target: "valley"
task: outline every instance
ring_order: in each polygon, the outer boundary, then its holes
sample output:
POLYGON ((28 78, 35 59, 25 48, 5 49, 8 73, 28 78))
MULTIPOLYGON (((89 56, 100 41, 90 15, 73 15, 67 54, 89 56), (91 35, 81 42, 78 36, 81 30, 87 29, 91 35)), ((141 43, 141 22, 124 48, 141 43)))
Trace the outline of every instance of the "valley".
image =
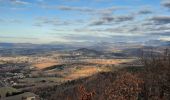
MULTIPOLYGON (((9 55, 11 56, 6 55, 0 56, 0 71, 1 87, 8 87, 12 89, 16 89, 18 93, 19 92, 31 92, 36 93, 36 92, 33 91, 36 89, 36 91, 42 88, 43 89, 49 87, 61 86, 65 84, 69 84, 69 87, 64 87, 67 89, 70 87, 71 83, 75 81, 83 80, 87 78, 93 77, 96 75, 103 73, 112 73, 124 69, 131 67, 136 68, 140 68, 144 65, 140 62, 142 57, 147 57, 150 52, 154 52, 154 55, 159 55, 163 53, 162 51, 167 47, 158 47, 154 50, 149 48, 144 47, 132 47, 134 48, 106 51, 98 51, 93 49, 83 48, 72 50, 55 50, 49 51, 42 53, 22 55, 22 54, 17 55, 19 54, 9 55)), ((43 97, 41 93, 37 94, 42 98, 48 98, 48 96, 43 97)), ((8 88, 7 91, 9 90, 8 88)))

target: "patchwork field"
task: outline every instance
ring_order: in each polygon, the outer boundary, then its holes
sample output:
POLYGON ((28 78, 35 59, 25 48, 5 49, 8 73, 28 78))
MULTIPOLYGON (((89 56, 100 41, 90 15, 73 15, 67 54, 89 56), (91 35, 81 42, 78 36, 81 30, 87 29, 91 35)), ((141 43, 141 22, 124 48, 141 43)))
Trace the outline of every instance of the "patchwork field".
POLYGON ((77 79, 77 78, 90 76, 99 72, 104 71, 108 71, 108 68, 106 68, 110 65, 118 65, 124 63, 126 63, 134 61, 134 59, 86 59, 82 60, 82 62, 77 63, 73 64, 75 63, 69 63, 64 65, 59 62, 55 61, 57 62, 44 62, 32 65, 34 66, 38 69, 42 70, 43 72, 44 70, 45 75, 58 75, 64 77, 62 78, 66 78, 63 80, 70 80, 77 79), (103 65, 107 65, 108 66, 103 66, 103 65), (100 67, 100 68, 98 67, 99 65, 100 67), (88 64, 86 65, 83 64, 88 64))
MULTIPOLYGON (((60 84, 64 83, 70 80, 75 80, 77 79, 91 76, 100 72, 108 72, 114 69, 116 69, 116 67, 118 67, 113 65, 118 65, 124 63, 132 62, 135 59, 130 59, 126 58, 122 59, 116 59, 118 58, 112 59, 107 58, 105 59, 95 59, 99 57, 91 57, 81 56, 83 57, 76 56, 64 55, 60 55, 62 57, 59 57, 59 55, 55 56, 53 55, 54 56, 45 57, 47 56, 36 57, 32 56, 28 57, 21 57, 16 59, 15 57, 12 57, 13 62, 17 61, 18 59, 22 59, 24 63, 25 62, 28 60, 28 68, 30 64, 31 66, 31 67, 35 68, 34 70, 30 70, 30 72, 25 75, 25 78, 18 79, 17 83, 19 83, 14 87, 26 89, 30 88, 53 85, 60 84)), ((3 61, 7 61, 9 60, 8 57, 3 59, 5 60, 3 61)), ((28 70, 26 66, 26 70, 28 70)), ((24 66, 23 64, 20 65, 24 66)))
POLYGON ((84 68, 78 69, 75 71, 71 73, 67 76, 65 77, 66 81, 67 79, 70 80, 77 79, 81 77, 85 77, 90 76, 94 74, 98 73, 98 69, 99 68, 95 67, 84 66, 84 68))
POLYGON ((86 60, 87 63, 100 64, 111 64, 114 65, 112 64, 118 65, 116 64, 126 63, 134 61, 134 59, 89 59, 91 60, 86 60))
POLYGON ((40 63, 31 65, 35 67, 38 69, 42 69, 47 68, 51 66, 59 64, 60 63, 54 62, 44 62, 40 63))

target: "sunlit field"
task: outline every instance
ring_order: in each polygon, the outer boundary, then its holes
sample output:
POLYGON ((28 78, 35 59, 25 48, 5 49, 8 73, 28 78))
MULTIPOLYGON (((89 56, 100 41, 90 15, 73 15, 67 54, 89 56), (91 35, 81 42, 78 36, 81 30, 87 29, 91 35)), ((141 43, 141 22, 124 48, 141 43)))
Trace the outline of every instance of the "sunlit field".
POLYGON ((90 59, 85 62, 89 63, 100 64, 106 65, 107 63, 108 65, 111 64, 117 65, 118 64, 131 62, 135 60, 136 59, 90 59))
POLYGON ((38 69, 42 69, 47 68, 54 65, 55 65, 59 64, 55 62, 44 62, 40 63, 31 65, 38 69))

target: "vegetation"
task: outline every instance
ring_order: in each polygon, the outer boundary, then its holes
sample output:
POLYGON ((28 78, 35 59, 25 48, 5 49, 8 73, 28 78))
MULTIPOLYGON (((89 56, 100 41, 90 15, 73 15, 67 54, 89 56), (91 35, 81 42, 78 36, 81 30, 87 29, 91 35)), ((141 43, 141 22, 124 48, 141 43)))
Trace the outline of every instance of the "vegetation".
POLYGON ((146 100, 150 99, 155 100, 168 100, 168 98, 170 98, 170 66, 170 52, 166 49, 164 53, 165 54, 155 56, 151 54, 149 57, 142 58, 142 61, 144 65, 145 70, 144 71, 140 73, 140 77, 143 79, 144 83, 143 85, 143 89, 141 93, 141 96, 146 100))
POLYGON ((145 56, 141 57, 141 60, 144 66, 142 68, 141 66, 124 68, 119 70, 115 72, 101 72, 95 75, 85 78, 69 81, 63 84, 58 86, 48 87, 44 88, 34 89, 34 92, 38 93, 41 96, 50 100, 169 100, 170 96, 170 54, 167 49, 166 51, 165 49, 165 53, 160 55, 155 55, 145 56))
POLYGON ((0 97, 6 97, 8 95, 12 94, 14 92, 19 92, 19 91, 11 87, 1 87, 0 90, 0 97))
POLYGON ((105 93, 107 96, 109 100, 137 100, 138 98, 138 96, 141 91, 142 90, 141 85, 143 82, 142 80, 137 77, 137 76, 127 72, 121 72, 120 76, 118 75, 115 81, 106 88, 105 93))

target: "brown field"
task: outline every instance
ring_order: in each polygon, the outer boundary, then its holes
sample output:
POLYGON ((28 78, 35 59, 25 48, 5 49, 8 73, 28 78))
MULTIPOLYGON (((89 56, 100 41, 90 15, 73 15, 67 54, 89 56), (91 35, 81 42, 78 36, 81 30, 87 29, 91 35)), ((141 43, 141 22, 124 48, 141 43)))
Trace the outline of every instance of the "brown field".
POLYGON ((41 63, 35 64, 32 65, 38 69, 42 69, 55 65, 60 64, 56 62, 45 62, 41 63))
POLYGON ((112 64, 117 65, 118 64, 130 62, 134 60, 135 59, 91 59, 87 61, 88 63, 99 64, 112 64))
MULTIPOLYGON (((89 63, 96 64, 94 65, 75 65, 79 67, 71 66, 71 65, 65 68, 63 69, 65 70, 59 70, 61 71, 55 70, 48 70, 46 71, 46 75, 51 75, 55 74, 63 76, 64 80, 72 80, 84 77, 86 77, 90 76, 99 72, 106 72, 110 71, 110 67, 106 66, 100 67, 102 66, 98 67, 96 66, 101 65, 118 65, 122 63, 125 63, 133 61, 135 59, 86 59, 88 60, 84 60, 84 62, 89 63)), ((52 61, 46 62, 45 62, 32 65, 34 66, 38 69, 41 69, 39 70, 46 68, 51 67, 51 66, 60 64, 62 63, 52 61)))
POLYGON ((83 77, 91 76, 92 75, 96 73, 98 73, 99 69, 98 71, 97 67, 91 67, 87 66, 85 67, 80 69, 73 72, 64 78, 70 80, 77 79, 83 77))

